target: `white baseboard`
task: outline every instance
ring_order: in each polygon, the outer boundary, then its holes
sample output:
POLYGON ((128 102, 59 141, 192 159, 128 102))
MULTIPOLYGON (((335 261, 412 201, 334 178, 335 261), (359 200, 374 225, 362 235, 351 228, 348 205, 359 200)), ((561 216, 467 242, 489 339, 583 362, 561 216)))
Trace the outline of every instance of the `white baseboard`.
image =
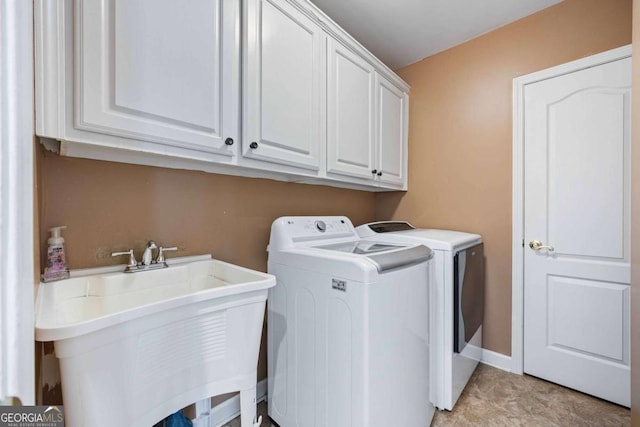
POLYGON ((482 355, 481 362, 487 365, 509 372, 511 372, 511 365, 512 367, 511 357, 495 352, 486 349, 482 349, 482 355))
MULTIPOLYGON (((238 394, 217 405, 211 409, 208 426, 219 427, 224 425, 240 415, 240 396, 238 394)), ((266 399, 267 395, 267 380, 266 378, 256 384, 256 402, 259 403, 266 399)))

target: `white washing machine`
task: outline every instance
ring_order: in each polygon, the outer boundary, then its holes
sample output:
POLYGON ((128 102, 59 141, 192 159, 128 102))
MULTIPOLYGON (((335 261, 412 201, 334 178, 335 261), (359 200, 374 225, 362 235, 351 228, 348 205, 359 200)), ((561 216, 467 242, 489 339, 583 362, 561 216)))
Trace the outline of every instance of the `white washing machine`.
POLYGON ((339 427, 369 427, 382 426, 424 427, 430 424, 435 408, 429 401, 429 280, 432 250, 420 244, 383 244, 360 239, 349 219, 345 217, 282 217, 273 222, 269 247, 268 271, 276 276, 277 285, 269 290, 268 307, 268 411, 270 417, 282 427, 300 426, 339 427))
POLYGON ((481 235, 454 231, 430 229, 416 229, 407 222, 401 221, 381 221, 362 225, 356 228, 360 238, 395 244, 423 244, 431 248, 435 254, 433 262, 434 274, 431 311, 434 315, 432 324, 431 373, 432 402, 440 409, 452 410, 482 356, 482 325, 484 313, 484 255, 481 235))

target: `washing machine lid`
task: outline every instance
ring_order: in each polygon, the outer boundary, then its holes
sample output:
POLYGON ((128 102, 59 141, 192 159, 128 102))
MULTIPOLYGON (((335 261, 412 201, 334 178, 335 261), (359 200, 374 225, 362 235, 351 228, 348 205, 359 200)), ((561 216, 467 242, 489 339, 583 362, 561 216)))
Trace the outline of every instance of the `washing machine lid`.
POLYGON ((421 244, 415 245, 404 245, 383 243, 374 241, 358 240, 359 241, 344 242, 317 246, 313 247, 320 250, 338 252, 346 254, 361 255, 374 264, 379 273, 385 272, 393 269, 406 267, 430 260, 433 256, 431 249, 421 244))
POLYGON ((378 241, 404 243, 418 243, 423 244, 434 250, 440 250, 455 251, 464 249, 473 246, 482 242, 481 236, 477 234, 463 232, 450 230, 430 229, 416 229, 409 223, 405 221, 381 221, 364 224, 356 227, 356 231, 361 238, 370 239, 374 239, 378 241))
POLYGON ((395 250, 405 248, 406 245, 393 244, 362 240, 346 242, 317 246, 315 247, 319 249, 331 250, 340 252, 367 255, 385 251, 395 250))

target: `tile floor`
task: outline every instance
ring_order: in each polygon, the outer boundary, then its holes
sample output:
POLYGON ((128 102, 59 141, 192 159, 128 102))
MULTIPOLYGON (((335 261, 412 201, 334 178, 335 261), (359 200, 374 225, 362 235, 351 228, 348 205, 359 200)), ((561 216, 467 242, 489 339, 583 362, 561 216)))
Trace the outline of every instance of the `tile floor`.
MULTIPOLYGON (((514 375, 486 365, 480 364, 452 412, 444 411, 436 411, 431 427, 449 426, 464 427, 489 426, 522 427, 585 427, 630 426, 630 413, 628 409, 601 400, 533 377, 514 375)), ((258 407, 259 414, 263 416, 262 427, 277 427, 266 415, 266 405, 263 401, 258 407)), ((236 418, 224 427, 240 427, 240 419, 236 418)))
POLYGON ((431 426, 503 426, 514 427, 519 426, 544 427, 548 426, 571 427, 581 427, 630 426, 630 411, 626 408, 529 376, 519 376, 486 365, 480 364, 452 412, 437 411, 431 426))

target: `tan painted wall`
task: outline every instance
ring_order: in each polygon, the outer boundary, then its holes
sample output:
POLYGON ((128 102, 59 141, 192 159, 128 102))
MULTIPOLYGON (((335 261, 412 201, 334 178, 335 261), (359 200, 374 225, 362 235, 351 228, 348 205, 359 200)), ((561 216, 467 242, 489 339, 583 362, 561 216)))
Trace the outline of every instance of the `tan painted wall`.
MULTIPOLYGON (((311 185, 297 184, 203 173, 61 157, 44 151, 38 147, 38 162, 41 254, 44 262, 49 227, 67 225, 64 235, 66 239, 68 264, 74 269, 125 263, 125 258, 111 259, 110 252, 134 248, 139 259, 146 242, 153 238, 159 245, 180 247, 180 253, 168 253, 168 257, 211 253, 215 258, 266 272, 267 254, 266 250, 272 221, 282 215, 346 215, 356 224, 374 220, 374 193, 311 185)), ((258 375, 260 380, 266 376, 266 347, 263 342, 258 375)))
POLYGON ((566 0, 557 5, 451 49, 399 70, 399 74, 411 85, 409 145, 409 191, 405 194, 380 194, 376 196, 376 218, 381 219, 407 219, 419 227, 445 228, 477 232, 484 236, 487 262, 487 277, 485 327, 485 347, 503 354, 511 354, 511 271, 512 143, 512 79, 519 76, 630 43, 631 39, 631 0, 566 0))
POLYGON ((66 239, 68 262, 71 268, 82 268, 125 263, 127 258, 111 259, 110 252, 134 248, 139 257, 148 240, 153 239, 163 246, 177 245, 182 250, 178 253, 168 253, 167 257, 211 253, 217 258, 266 272, 267 247, 271 223, 280 215, 347 215, 356 224, 372 219, 374 211, 374 193, 319 186, 278 182, 269 180, 244 178, 196 172, 61 157, 47 152, 41 162, 41 251, 45 255, 49 227, 65 224, 68 228, 63 232, 66 239))
MULTIPOLYGON (((632 111, 632 199, 631 206, 632 210, 631 219, 631 347, 631 413, 633 426, 640 426, 640 108, 634 107, 632 111)), ((633 27, 632 106, 640 106, 640 0, 633 0, 633 27)))

